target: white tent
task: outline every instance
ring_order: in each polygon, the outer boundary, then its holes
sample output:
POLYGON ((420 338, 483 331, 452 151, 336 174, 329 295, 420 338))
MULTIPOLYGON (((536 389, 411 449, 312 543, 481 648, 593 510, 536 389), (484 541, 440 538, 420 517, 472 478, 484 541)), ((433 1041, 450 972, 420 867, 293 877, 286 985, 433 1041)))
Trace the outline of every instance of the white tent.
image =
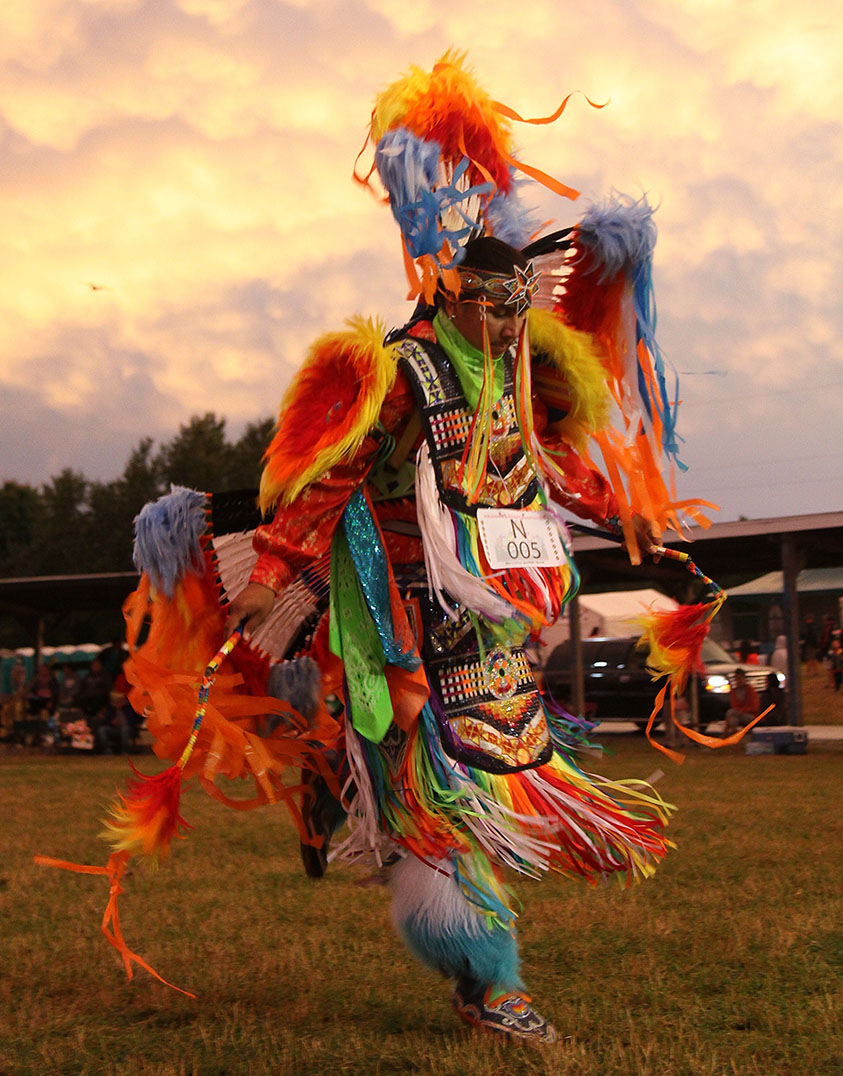
POLYGON ((653 610, 673 611, 679 607, 677 602, 654 589, 648 588, 634 591, 613 592, 585 595, 579 598, 582 637, 590 636, 594 631, 603 636, 620 636, 638 634, 640 630, 636 622, 653 610))
MULTIPOLYGON (((647 589, 579 595, 579 606, 582 638, 595 634, 609 637, 639 635, 640 629, 636 622, 653 610, 674 610, 678 608, 678 603, 655 589, 647 589)), ((545 633, 543 649, 547 649, 567 640, 570 634, 570 620, 568 615, 563 615, 558 623, 545 633)))

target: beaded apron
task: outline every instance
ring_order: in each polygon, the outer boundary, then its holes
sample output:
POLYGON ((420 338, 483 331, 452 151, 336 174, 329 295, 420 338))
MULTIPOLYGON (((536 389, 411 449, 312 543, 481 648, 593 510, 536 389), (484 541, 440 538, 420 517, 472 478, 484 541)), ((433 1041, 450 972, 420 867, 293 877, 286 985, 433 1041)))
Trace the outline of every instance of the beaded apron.
MULTIPOLYGON (((456 760, 489 772, 506 773, 542 765, 551 757, 552 747, 542 701, 523 648, 497 643, 483 619, 462 608, 456 623, 448 617, 428 590, 426 580, 412 582, 405 590, 418 614, 422 653, 445 751, 456 760)), ((458 483, 457 472, 473 418, 456 375, 439 347, 408 338, 401 342, 401 365, 413 388, 436 476, 440 498, 450 509, 474 516, 478 507, 522 508, 535 502, 539 484, 522 451, 513 392, 513 363, 508 354, 504 360, 504 392, 494 411, 488 473, 476 505, 469 505, 458 483)))

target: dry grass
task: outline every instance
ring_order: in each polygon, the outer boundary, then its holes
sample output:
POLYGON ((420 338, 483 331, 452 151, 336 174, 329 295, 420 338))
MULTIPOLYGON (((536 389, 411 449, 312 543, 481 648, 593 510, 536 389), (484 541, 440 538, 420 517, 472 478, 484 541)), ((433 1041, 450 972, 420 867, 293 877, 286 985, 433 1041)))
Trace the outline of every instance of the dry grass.
POLYGON ((812 669, 803 664, 801 673, 802 681, 803 718, 805 725, 843 725, 843 690, 836 692, 832 690, 829 671, 819 665, 812 669))
POLYGON ((183 809, 197 830, 157 875, 134 867, 120 906, 127 941, 173 982, 197 990, 198 1002, 168 990, 140 971, 131 985, 97 930, 107 896, 105 880, 33 867, 35 851, 88 863, 105 861, 105 847, 96 837, 103 806, 126 775, 124 761, 104 758, 0 757, 0 805, 6 849, 0 873, 2 972, 0 980, 0 1075, 5 1076, 263 1076, 267 1074, 438 1074, 450 1076, 550 1073, 598 1076, 830 1076, 843 1073, 843 876, 840 798, 843 749, 813 746, 807 756, 746 756, 742 751, 692 752, 682 768, 665 763, 635 737, 612 737, 614 754, 599 766, 608 773, 645 776, 660 764, 668 771, 661 791, 681 808, 673 827, 678 847, 652 882, 627 892, 610 885, 596 890, 555 879, 517 884, 524 903, 521 932, 526 977, 540 1008, 552 1017, 565 1038, 556 1048, 509 1048, 461 1029, 450 1012, 446 983, 418 968, 392 938, 385 888, 360 885, 363 869, 335 870, 321 883, 308 882, 301 870, 291 828, 279 810, 234 814, 190 788, 183 809))

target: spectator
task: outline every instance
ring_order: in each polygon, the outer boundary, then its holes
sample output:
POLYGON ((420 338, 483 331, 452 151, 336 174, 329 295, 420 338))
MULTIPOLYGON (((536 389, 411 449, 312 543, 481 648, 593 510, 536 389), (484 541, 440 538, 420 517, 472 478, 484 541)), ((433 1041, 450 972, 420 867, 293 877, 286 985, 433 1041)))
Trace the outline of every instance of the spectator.
POLYGON ((759 697, 755 689, 747 680, 746 672, 740 668, 735 671, 735 681, 729 696, 729 707, 725 720, 725 733, 729 735, 745 725, 753 718, 757 716, 761 709, 759 697))
POLYGON ((97 730, 97 748, 104 753, 119 753, 128 754, 131 745, 137 735, 139 720, 138 716, 131 707, 128 701, 128 683, 121 669, 116 677, 109 698, 109 706, 104 719, 97 730))
POLYGON ((818 641, 816 628, 813 615, 809 614, 805 620, 805 624, 802 643, 803 647, 802 654, 802 659, 807 665, 807 671, 813 673, 818 669, 817 656, 818 641))
POLYGON ((739 661, 743 664, 759 665, 758 651, 754 651, 751 642, 745 639, 741 643, 739 649, 739 661))
POLYGON ((111 705, 103 716, 96 730, 96 742, 98 751, 106 754, 128 754, 130 743, 130 722, 126 712, 127 704, 124 699, 122 705, 115 706, 111 705))
POLYGON ((26 726, 27 692, 28 678, 24 659, 18 656, 11 670, 11 696, 3 705, 0 733, 0 737, 5 741, 11 741, 23 736, 23 732, 26 726))
POLYGON ((775 648, 769 660, 769 667, 787 676, 788 668, 787 639, 785 635, 778 635, 775 642, 775 648))
POLYGON ((40 664, 34 678, 30 684, 28 692, 28 703, 30 714, 37 715, 43 713, 52 714, 57 708, 59 689, 58 682, 52 670, 46 664, 40 664))
POLYGON ((772 706, 773 708, 762 721, 761 725, 776 725, 785 723, 784 714, 785 695, 781 687, 778 673, 773 671, 767 675, 762 704, 765 709, 772 706))
POLYGON ((23 696, 26 690, 28 678, 24 659, 19 656, 16 660, 11 672, 11 686, 13 695, 19 696, 23 696))
POLYGON ((77 671, 71 663, 66 663, 63 668, 63 674, 59 690, 58 704, 60 709, 71 709, 76 706, 81 686, 81 682, 77 671))
POLYGON ((128 655, 123 645, 122 641, 118 639, 113 641, 106 647, 102 649, 99 655, 99 659, 112 682, 117 678, 128 655))
POLYGON ((80 707, 92 725, 92 731, 96 732, 99 722, 104 717, 109 701, 109 695, 112 681, 99 658, 94 658, 87 674, 82 682, 78 698, 80 707))
POLYGON ((830 646, 829 654, 831 681, 832 686, 835 692, 840 691, 843 680, 843 648, 839 635, 832 638, 830 646))
POLYGON ((829 613, 825 613, 820 638, 818 653, 818 657, 820 661, 824 661, 830 654, 832 640, 834 635, 834 624, 832 615, 829 613))

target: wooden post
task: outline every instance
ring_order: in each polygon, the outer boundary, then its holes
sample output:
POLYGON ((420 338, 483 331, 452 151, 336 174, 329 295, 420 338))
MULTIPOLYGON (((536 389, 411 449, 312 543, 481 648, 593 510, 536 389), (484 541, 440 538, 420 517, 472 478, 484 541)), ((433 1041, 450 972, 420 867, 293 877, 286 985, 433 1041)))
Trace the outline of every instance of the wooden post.
POLYGON ((573 711, 576 716, 585 716, 585 701, 583 663, 581 632, 581 620, 578 599, 578 595, 574 594, 568 601, 571 654, 571 700, 573 711))
POLYGON ((690 683, 690 725, 694 730, 699 731, 700 722, 699 713, 699 674, 695 672, 691 674, 690 683))
POLYGON ((787 689, 789 725, 803 725, 801 671, 801 658, 799 640, 799 612, 797 582, 799 567, 796 545, 793 534, 783 534, 781 542, 782 557, 784 622, 787 641, 788 676, 787 689))

